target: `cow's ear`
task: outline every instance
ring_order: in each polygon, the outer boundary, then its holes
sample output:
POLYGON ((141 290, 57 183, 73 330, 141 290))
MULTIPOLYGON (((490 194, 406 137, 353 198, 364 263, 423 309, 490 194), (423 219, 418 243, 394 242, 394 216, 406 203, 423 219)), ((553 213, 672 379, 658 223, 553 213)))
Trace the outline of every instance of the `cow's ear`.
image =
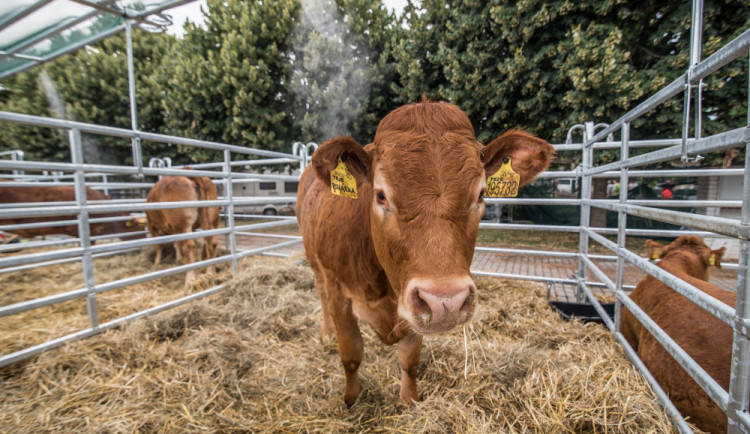
POLYGON ((327 141, 314 152, 311 162, 317 176, 326 184, 330 184, 331 180, 330 172, 335 169, 338 164, 339 158, 344 162, 348 171, 355 177, 358 186, 362 185, 368 182, 368 174, 371 160, 369 155, 357 141, 350 137, 344 136, 340 136, 327 141))
POLYGON ((716 250, 712 250, 709 256, 709 266, 715 266, 719 269, 722 269, 721 260, 726 250, 725 246, 720 248, 716 250))
POLYGON ((648 239, 645 244, 648 251, 648 257, 649 261, 658 259, 662 258, 665 252, 665 247, 661 244, 650 239, 648 239))
POLYGON ((482 158, 485 170, 485 174, 489 177, 497 172, 503 163, 503 160, 509 157, 513 171, 520 175, 519 186, 523 186, 534 179, 539 173, 546 169, 554 154, 554 149, 549 143, 526 132, 517 129, 513 129, 506 132, 482 148, 482 158))

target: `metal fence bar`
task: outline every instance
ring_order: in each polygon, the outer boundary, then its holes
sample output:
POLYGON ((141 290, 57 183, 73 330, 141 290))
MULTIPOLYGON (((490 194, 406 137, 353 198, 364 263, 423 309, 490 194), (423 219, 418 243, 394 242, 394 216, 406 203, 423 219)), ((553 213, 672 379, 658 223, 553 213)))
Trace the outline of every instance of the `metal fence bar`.
MULTIPOLYGON (((96 329, 99 324, 98 309, 96 295, 93 289, 95 285, 93 262, 91 250, 90 230, 89 223, 89 215, 86 209, 86 194, 85 177, 83 171, 75 171, 75 194, 78 207, 81 211, 78 215, 78 230, 80 243, 82 251, 82 269, 86 293, 86 303, 90 329, 96 329)), ((81 131, 72 128, 69 133, 71 161, 75 164, 82 164, 84 159, 81 138, 81 131)))
MULTIPOLYGON (((591 225, 591 206, 589 202, 592 197, 592 177, 587 172, 593 165, 593 148, 584 146, 581 167, 582 171, 581 188, 581 200, 580 223, 583 229, 591 225)), ((579 234, 579 264, 576 279, 580 282, 586 281, 587 273, 586 264, 584 259, 588 254, 588 234, 585 230, 581 230, 579 234)), ((586 122, 584 125, 583 141, 586 142, 588 137, 594 136, 594 126, 593 122, 586 122)), ((582 286, 578 284, 577 299, 582 302, 584 295, 582 286)))
MULTIPOLYGON (((625 262, 624 258, 618 253, 626 248, 627 213, 619 209, 618 211, 617 257, 617 264, 614 289, 615 291, 623 286, 625 262)), ((621 128, 621 136, 622 140, 621 153, 621 160, 627 160, 629 156, 630 122, 624 122, 621 128)), ((615 305, 614 332, 618 334, 621 330, 621 316, 622 305, 619 299, 615 298, 615 305)), ((629 186, 629 168, 623 168, 620 173, 620 186, 629 186)), ((619 198, 620 205, 624 205, 628 199, 628 188, 621 188, 619 198)))
POLYGON ((692 434, 693 430, 689 426, 683 417, 674 405, 660 385, 653 376, 632 347, 622 334, 621 332, 615 332, 614 335, 616 339, 620 344, 624 350, 626 355, 646 380, 667 414, 676 426, 680 433, 687 434, 692 434))
MULTIPOLYGON (((45 266, 57 265, 65 263, 76 262, 80 261, 80 258, 76 257, 77 258, 70 258, 31 264, 13 267, 0 268, 0 274, 44 267, 45 266)), ((128 249, 123 251, 103 253, 103 254, 92 255, 93 258, 97 258, 102 257, 115 255, 125 253, 129 253, 134 251, 138 251, 141 249, 136 248, 134 249, 128 249)))
POLYGON ((12 353, 0 357, 0 367, 19 361, 58 347, 64 344, 76 341, 85 338, 93 336, 104 331, 121 325, 127 322, 137 318, 158 313, 213 294, 224 288, 226 285, 222 284, 194 294, 189 295, 173 301, 108 322, 99 325, 96 329, 90 328, 83 330, 31 347, 12 353))
MULTIPOLYGON (((743 333, 743 323, 747 324, 750 318, 750 240, 740 240, 740 246, 739 267, 738 276, 736 306, 736 313, 737 323, 734 328, 731 372, 729 390, 729 406, 728 419, 730 432, 739 432, 743 426, 737 415, 746 412, 750 403, 750 343, 747 332, 743 333)), ((750 140, 745 149, 745 169, 743 199, 744 204, 741 215, 741 224, 746 227, 750 224, 750 140)), ((750 111, 747 118, 750 125, 750 111)), ((750 100, 750 87, 747 95, 750 100)))
MULTIPOLYGON (((617 253, 623 256, 625 260, 631 263, 665 284, 722 321, 731 327, 734 325, 734 318, 735 310, 690 284, 627 250, 621 250, 617 253)), ((583 229, 589 233, 589 236, 593 239, 613 251, 617 252, 618 248, 617 244, 587 229, 583 229)))
MULTIPOLYGON (((743 127, 696 140, 687 146, 689 154, 712 152, 737 146, 744 145, 750 135, 750 127, 743 127)), ((651 152, 615 162, 584 170, 587 174, 592 175, 626 167, 642 166, 643 165, 672 160, 680 158, 682 152, 681 145, 671 147, 651 152)))
POLYGON ((0 111, 0 121, 8 121, 23 124, 54 128, 71 129, 77 129, 83 132, 111 136, 127 138, 139 137, 143 140, 154 142, 192 146, 223 151, 225 149, 235 153, 255 155, 270 157, 300 159, 292 155, 279 152, 262 150, 221 143, 146 132, 72 121, 67 120, 0 111))
MULTIPOLYGON (((56 221, 44 222, 26 223, 16 224, 0 225, 0 231, 5 231, 12 232, 13 230, 24 229, 44 228, 62 226, 73 225, 77 224, 77 220, 58 220, 56 221)), ((119 217, 89 218, 90 224, 124 221, 131 220, 132 216, 123 216, 119 217)))
POLYGON ((231 155, 229 150, 224 150, 224 168, 225 172, 224 185, 224 196, 228 198, 229 203, 226 207, 226 225, 230 230, 226 240, 228 245, 230 246, 230 251, 232 258, 232 275, 236 276, 238 272, 237 249, 235 228, 234 219, 234 211, 233 188, 232 180, 231 155))
POLYGON ((629 214, 650 219, 717 233, 734 238, 749 239, 750 233, 750 228, 736 220, 712 216, 701 215, 668 210, 631 205, 625 205, 600 201, 586 201, 589 205, 614 211, 623 211, 629 214))
POLYGON ((665 332, 634 302, 622 291, 617 291, 617 297, 620 298, 622 303, 630 312, 657 340, 662 346, 704 390, 719 407, 726 413, 727 410, 728 393, 696 363, 682 348, 673 341, 669 335, 665 332))

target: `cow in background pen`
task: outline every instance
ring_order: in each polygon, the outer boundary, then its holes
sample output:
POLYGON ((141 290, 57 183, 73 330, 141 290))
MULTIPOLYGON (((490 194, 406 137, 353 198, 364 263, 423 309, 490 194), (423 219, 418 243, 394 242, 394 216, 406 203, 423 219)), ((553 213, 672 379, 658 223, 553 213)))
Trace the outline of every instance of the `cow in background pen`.
MULTIPOLYGON (((152 236, 170 235, 188 233, 198 229, 209 230, 218 228, 220 208, 216 206, 152 210, 146 211, 148 228, 152 236)), ((165 176, 152 187, 147 197, 147 203, 185 201, 217 200, 217 189, 209 177, 165 176)), ((175 249, 178 260, 182 259, 183 264, 189 264, 196 261, 196 242, 192 239, 175 242, 175 249)), ((211 259, 216 257, 218 241, 217 236, 204 237, 202 252, 202 260, 211 259)), ((186 273, 185 286, 191 285, 195 278, 195 271, 191 270, 186 273)), ((157 244, 154 264, 157 265, 161 262, 162 246, 157 244)), ((209 266, 207 272, 211 275, 215 270, 215 266, 209 266)))
MULTIPOLYGON (((52 202, 76 202, 75 190, 73 186, 13 186, 0 184, 0 204, 18 203, 21 208, 27 203, 52 202)), ((62 221, 70 220, 70 224, 49 227, 5 230, 9 232, 24 237, 31 238, 36 236, 55 235, 68 235, 74 237, 79 237, 78 226, 75 215, 67 215, 65 216, 47 216, 0 219, 0 225, 7 225, 62 221)), ((145 222, 143 218, 135 218, 127 213, 111 213, 104 213, 90 214, 88 218, 93 219, 116 217, 131 217, 125 220, 90 224, 90 236, 96 236, 120 234, 119 238, 126 240, 141 238, 145 237, 145 234, 131 234, 129 233, 145 230, 145 222)), ((87 202, 111 200, 110 197, 99 191, 86 187, 87 202)), ((3 182, 15 182, 7 179, 0 179, 3 182)))
MULTIPOLYGON (((725 390, 729 388, 733 331, 731 327, 655 278, 648 274, 637 286, 629 297, 642 309, 725 390)), ((623 308, 622 319, 622 333, 681 413, 702 430, 717 433, 727 431, 727 418, 725 414, 643 325, 627 309, 623 308)), ((651 240, 646 241, 650 260, 661 259, 657 266, 687 282, 714 298, 733 308, 736 301, 736 294, 722 289, 708 282, 710 266, 721 268, 721 260, 726 248, 712 250, 697 236, 682 236, 665 246, 651 240)))

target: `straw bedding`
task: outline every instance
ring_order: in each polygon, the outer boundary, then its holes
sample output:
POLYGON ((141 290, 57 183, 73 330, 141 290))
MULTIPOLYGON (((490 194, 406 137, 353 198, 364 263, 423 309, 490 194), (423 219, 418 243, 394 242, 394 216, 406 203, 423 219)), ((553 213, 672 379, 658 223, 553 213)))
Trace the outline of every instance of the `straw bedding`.
MULTIPOLYGON (((0 370, 0 426, 15 432, 66 431, 113 432, 200 432, 204 431, 295 432, 631 432, 673 432, 672 426, 648 388, 603 326, 563 321, 547 307, 542 286, 532 283, 479 278, 480 310, 467 330, 424 339, 418 386, 423 402, 411 408, 398 404, 399 373, 394 346, 384 346, 364 324, 365 358, 359 372, 364 390, 351 410, 343 404, 343 373, 335 346, 323 347, 319 340, 321 314, 310 269, 301 261, 253 257, 241 263, 240 273, 222 293, 63 347, 0 370)), ((169 287, 140 288, 147 294, 108 301, 109 309, 128 313, 137 305, 166 293, 175 299, 183 281, 177 275, 169 287)), ((132 254, 130 267, 148 266, 147 258, 132 254)), ((12 326, 3 326, 3 336, 12 326)), ((55 325, 55 319, 42 327, 55 325)))

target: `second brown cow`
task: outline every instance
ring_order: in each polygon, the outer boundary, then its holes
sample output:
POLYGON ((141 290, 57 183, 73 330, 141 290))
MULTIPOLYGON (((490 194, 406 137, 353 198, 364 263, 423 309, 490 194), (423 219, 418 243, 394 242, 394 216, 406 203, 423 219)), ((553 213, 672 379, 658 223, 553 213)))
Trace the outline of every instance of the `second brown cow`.
MULTIPOLYGON (((728 325, 653 277, 646 275, 629 297, 651 318, 717 382, 727 391, 729 385, 733 331, 728 325)), ((622 333, 681 413, 702 430, 717 433, 727 431, 727 418, 724 413, 651 334, 626 308, 622 311, 622 333)), ((682 236, 666 246, 647 240, 650 259, 661 259, 658 266, 724 303, 734 308, 736 295, 708 282, 710 265, 719 267, 725 248, 712 250, 697 236, 682 236)))
MULTIPOLYGON (((219 225, 219 206, 210 206, 208 207, 198 207, 154 210, 146 211, 149 232, 154 236, 189 233, 199 228, 205 230, 216 229, 219 225)), ((162 202, 212 200, 217 200, 217 189, 208 177, 165 176, 154 185, 147 197, 147 203, 162 202)), ((196 261, 196 244, 193 239, 175 242, 175 250, 179 261, 180 257, 185 265, 196 261)), ((210 259, 216 256, 218 241, 216 235, 203 238, 202 259, 210 259)), ((157 244, 156 248, 155 265, 159 265, 162 255, 162 246, 157 244)), ((194 270, 186 272, 185 286, 189 285, 195 278, 194 270)), ((207 272, 214 273, 214 266, 209 266, 207 272)))
POLYGON ((358 372, 363 355, 363 342, 358 325, 358 319, 370 325, 385 344, 398 343, 398 359, 401 369, 401 400, 408 405, 419 400, 416 383, 423 334, 446 332, 470 320, 474 312, 478 297, 470 271, 479 223, 484 211, 484 196, 488 176, 509 164, 519 177, 518 186, 527 183, 548 166, 554 149, 543 140, 517 130, 509 131, 485 146, 477 142, 470 120, 458 107, 447 103, 424 102, 400 107, 380 121, 373 143, 363 147, 352 138, 340 136, 325 143, 313 154, 311 165, 301 178, 297 204, 297 213, 306 253, 315 275, 315 284, 323 307, 322 338, 326 343, 335 331, 346 378, 344 397, 345 403, 352 406, 361 391, 358 372), (342 176, 336 168, 346 166, 348 172, 342 176), (357 198, 342 197, 334 192, 353 196, 355 188, 357 198))

